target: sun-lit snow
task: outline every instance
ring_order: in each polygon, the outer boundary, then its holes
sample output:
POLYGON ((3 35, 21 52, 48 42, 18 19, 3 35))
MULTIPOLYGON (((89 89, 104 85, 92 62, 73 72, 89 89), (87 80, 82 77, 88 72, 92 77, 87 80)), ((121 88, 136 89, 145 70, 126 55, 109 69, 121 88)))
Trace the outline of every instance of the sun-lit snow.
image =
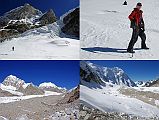
POLYGON ((63 89, 64 90, 68 90, 65 88, 59 87, 53 83, 51 82, 43 82, 45 83, 41 83, 39 86, 39 88, 57 88, 61 90, 63 89))
POLYGON ((12 38, 11 40, 7 41, 4 42, 0 44, 0 59, 72 59, 79 59, 79 53, 80 45, 80 41, 75 39, 67 38, 65 36, 61 37, 60 34, 61 34, 60 25, 55 22, 55 23, 45 26, 27 31, 21 35, 17 38, 12 38), (15 51, 12 51, 12 48, 14 45, 15 51))
POLYGON ((32 95, 20 96, 6 97, 0 97, 0 104, 3 103, 7 103, 19 101, 28 99, 33 98, 41 97, 53 95, 61 95, 61 93, 54 92, 50 91, 45 91, 45 94, 43 95, 32 95))
POLYGON ((156 107, 146 103, 134 98, 130 98, 119 93, 117 90, 119 88, 118 86, 110 87, 104 87, 101 89, 92 89, 88 87, 81 85, 80 88, 80 100, 84 101, 92 106, 93 106, 103 111, 110 112, 114 112, 125 113, 138 116, 147 117, 151 117, 158 116, 159 112, 159 109, 156 107))
POLYGON ((128 4, 129 5, 125 6, 122 5, 124 1, 125 0, 81 0, 80 9, 81 7, 81 48, 82 46, 81 54, 81 58, 83 59, 155 59, 159 58, 159 54, 158 53, 159 49, 158 45, 159 31, 159 18, 158 14, 159 8, 159 1, 157 0, 140 0, 141 3, 142 1, 143 6, 142 10, 144 11, 143 15, 145 20, 145 27, 146 31, 147 39, 146 43, 150 50, 141 50, 141 42, 140 37, 135 47, 135 53, 132 58, 132 54, 126 52, 127 47, 130 40, 131 39, 132 29, 130 29, 130 22, 128 18, 128 16, 136 5, 138 1, 134 0, 127 0, 128 4))
POLYGON ((39 86, 40 88, 47 87, 45 88, 53 87, 55 88, 58 87, 54 84, 50 82, 45 83, 47 82, 43 83, 42 82, 39 86))
POLYGON ((63 93, 59 93, 51 91, 45 91, 45 96, 54 95, 61 95, 63 93))

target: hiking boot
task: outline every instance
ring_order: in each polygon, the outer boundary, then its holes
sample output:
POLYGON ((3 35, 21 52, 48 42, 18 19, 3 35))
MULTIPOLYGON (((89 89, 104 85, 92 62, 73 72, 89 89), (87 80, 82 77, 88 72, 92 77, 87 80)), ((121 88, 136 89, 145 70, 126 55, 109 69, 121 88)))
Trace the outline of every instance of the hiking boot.
POLYGON ((141 49, 149 50, 148 49, 150 48, 146 47, 142 47, 141 49))
POLYGON ((132 50, 128 50, 127 48, 127 52, 130 53, 134 53, 136 52, 132 50))

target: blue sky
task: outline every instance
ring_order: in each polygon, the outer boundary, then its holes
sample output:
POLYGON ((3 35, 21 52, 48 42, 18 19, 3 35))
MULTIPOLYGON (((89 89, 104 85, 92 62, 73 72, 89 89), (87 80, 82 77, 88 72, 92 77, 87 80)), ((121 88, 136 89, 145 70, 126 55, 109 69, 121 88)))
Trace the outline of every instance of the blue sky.
POLYGON ((49 10, 50 8, 53 9, 57 17, 59 17, 71 9, 75 8, 75 7, 79 6, 79 0, 0 0, 0 16, 2 16, 5 12, 10 11, 10 10, 25 4, 25 3, 29 3, 30 4, 36 8, 37 8, 43 12, 45 12, 49 10))
POLYGON ((2 82, 5 78, 6 77, 11 74, 16 76, 24 80, 26 81, 24 82, 31 82, 35 84, 36 85, 38 85, 43 82, 52 82, 61 87, 65 87, 68 89, 72 88, 78 85, 79 83, 79 61, 8 61, 4 60, 6 61, 0 61, 0 82, 2 82))
POLYGON ((133 60, 135 61, 129 60, 122 61, 118 60, 117 61, 115 60, 110 61, 112 60, 105 61, 107 60, 100 60, 98 61, 89 61, 91 62, 101 66, 110 67, 118 67, 123 69, 128 75, 131 79, 135 81, 139 80, 146 81, 150 80, 155 79, 158 77, 159 77, 159 61, 155 61, 147 60, 149 61, 139 60, 133 60))

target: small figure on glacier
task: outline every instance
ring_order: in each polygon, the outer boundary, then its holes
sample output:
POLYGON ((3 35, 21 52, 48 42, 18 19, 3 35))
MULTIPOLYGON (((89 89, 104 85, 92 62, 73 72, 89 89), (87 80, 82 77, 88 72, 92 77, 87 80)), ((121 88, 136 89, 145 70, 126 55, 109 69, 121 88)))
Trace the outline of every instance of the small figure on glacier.
POLYGON ((127 5, 127 1, 124 1, 123 5, 127 5))
POLYGON ((137 3, 136 8, 134 8, 134 9, 131 14, 130 14, 128 18, 130 19, 131 23, 130 28, 134 29, 133 30, 132 37, 130 41, 129 45, 127 49, 127 52, 131 53, 135 53, 133 50, 133 48, 138 39, 138 35, 140 37, 142 41, 141 42, 141 49, 149 49, 146 45, 145 41, 146 42, 145 26, 142 14, 143 14, 143 11, 141 9, 142 5, 141 3, 137 3))
POLYGON ((12 51, 16 50, 15 49, 14 45, 12 48, 12 51))

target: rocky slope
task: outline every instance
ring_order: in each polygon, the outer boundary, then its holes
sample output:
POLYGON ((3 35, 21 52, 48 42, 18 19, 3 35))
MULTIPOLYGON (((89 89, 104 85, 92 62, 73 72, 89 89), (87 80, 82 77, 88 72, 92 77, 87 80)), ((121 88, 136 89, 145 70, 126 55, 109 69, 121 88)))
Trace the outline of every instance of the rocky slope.
POLYGON ((64 97, 63 96, 63 100, 62 98, 58 103, 59 104, 64 104, 65 103, 66 104, 74 102, 72 101, 77 101, 79 99, 80 95, 80 87, 79 86, 70 91, 66 93, 64 97))
POLYGON ((29 84, 26 88, 20 87, 17 91, 21 92, 25 95, 43 95, 45 93, 44 90, 39 89, 39 88, 32 84, 29 84))
POLYGON ((79 102, 78 101, 74 101, 68 104, 61 104, 59 105, 57 104, 60 99, 62 99, 62 96, 64 95, 52 95, 54 96, 50 96, 33 98, 25 100, 18 101, 5 104, 0 104, 0 116, 2 116, 8 120, 32 120, 30 119, 37 120, 60 120, 58 119, 67 120, 78 120, 78 106, 79 102))
POLYGON ((61 30, 66 34, 80 38, 79 37, 79 29, 80 31, 79 27, 79 23, 80 17, 79 19, 80 14, 80 10, 81 9, 77 8, 75 9, 63 18, 63 21, 64 25, 61 30))
POLYGON ((82 104, 80 105, 80 109, 79 116, 80 116, 79 120, 155 120, 159 119, 155 117, 150 118, 146 118, 137 116, 131 116, 127 114, 114 112, 103 112, 95 108, 89 107, 86 105, 82 104))
POLYGON ((144 86, 147 87, 159 87, 159 79, 155 80, 154 80, 147 82, 146 82, 144 86))
POLYGON ((3 84, 0 84, 0 120, 29 120, 61 120, 59 119, 66 120, 78 120, 79 118, 79 87, 70 90, 66 92, 62 91, 66 89, 59 87, 52 83, 43 83, 38 86, 36 86, 31 83, 25 83, 25 81, 18 78, 16 76, 10 75, 4 80, 3 84), (60 94, 57 94, 54 90, 53 87, 57 89, 61 90, 60 94), (46 90, 52 90, 54 91, 46 91, 52 93, 50 94, 45 94, 46 90))
POLYGON ((4 39, 8 39, 8 38, 17 36, 17 35, 22 33, 30 29, 31 29, 43 26, 56 22, 56 17, 54 12, 52 11, 54 10, 49 10, 49 11, 43 14, 41 11, 35 8, 29 4, 25 4, 24 6, 21 6, 10 11, 4 14, 4 16, 1 16, 0 19, 0 29, 1 27, 0 33, 1 43, 4 39))

